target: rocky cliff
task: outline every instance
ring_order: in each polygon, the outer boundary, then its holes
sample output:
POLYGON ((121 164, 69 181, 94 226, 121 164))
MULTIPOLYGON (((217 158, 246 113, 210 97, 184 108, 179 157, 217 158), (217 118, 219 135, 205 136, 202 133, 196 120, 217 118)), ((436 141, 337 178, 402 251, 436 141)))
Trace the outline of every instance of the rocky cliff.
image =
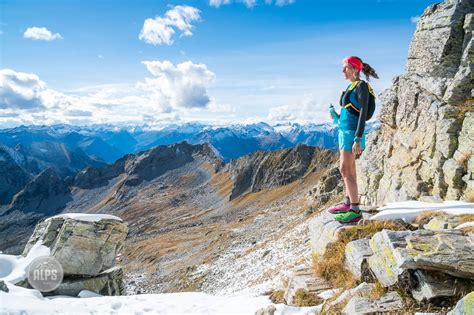
POLYGON ((256 192, 266 188, 270 188, 288 184, 302 177, 309 171, 320 171, 328 167, 330 164, 335 162, 335 158, 334 154, 327 150, 298 144, 295 148, 280 150, 273 152, 268 152, 260 151, 233 161, 226 165, 226 171, 231 173, 234 185, 230 197, 231 200, 248 192, 256 192))
POLYGON ((429 6, 420 18, 410 46, 405 74, 395 77, 392 86, 380 95, 382 106, 379 116, 381 128, 368 136, 368 147, 358 162, 360 193, 364 202, 372 204, 381 204, 385 202, 415 199, 425 195, 436 195, 444 199, 455 199, 464 198, 472 201, 474 190, 474 105, 472 94, 474 83, 472 73, 474 50, 473 44, 474 4, 471 0, 451 0, 429 6))

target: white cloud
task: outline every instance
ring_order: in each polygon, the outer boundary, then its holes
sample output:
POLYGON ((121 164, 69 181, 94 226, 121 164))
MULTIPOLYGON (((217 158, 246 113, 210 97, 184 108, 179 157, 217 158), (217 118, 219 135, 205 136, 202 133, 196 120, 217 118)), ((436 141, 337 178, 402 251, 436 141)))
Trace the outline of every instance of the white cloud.
POLYGON ((420 16, 414 16, 410 18, 410 20, 411 22, 416 24, 419 20, 420 18, 420 16))
POLYGON ((45 89, 46 84, 42 81, 36 75, 27 73, 17 72, 10 69, 2 69, 0 72, 0 109, 5 109, 9 108, 14 109, 35 109, 43 107, 43 104, 41 98, 41 94, 45 89))
POLYGON ((267 119, 271 122, 277 123, 286 122, 314 123, 330 122, 330 116, 328 106, 326 101, 318 101, 310 94, 306 94, 302 100, 298 101, 293 104, 274 107, 270 108, 267 119))
POLYGON ((147 43, 155 45, 173 45, 173 38, 176 29, 182 32, 180 36, 192 36, 193 25, 190 23, 201 20, 200 11, 196 8, 189 6, 176 6, 167 11, 163 17, 158 16, 153 19, 151 18, 146 19, 139 35, 139 39, 144 41, 147 43))
MULTIPOLYGON (((248 8, 252 8, 253 7, 257 4, 257 0, 209 0, 209 5, 217 8, 221 6, 222 5, 228 5, 232 3, 233 2, 237 2, 245 4, 248 8)), ((264 4, 270 5, 274 3, 277 6, 283 6, 287 5, 292 4, 296 1, 294 0, 264 0, 264 4)))
POLYGON ((268 4, 272 4, 273 2, 278 6, 283 6, 292 4, 296 1, 294 0, 274 0, 276 1, 270 0, 265 0, 265 3, 268 4))
POLYGON ((150 93, 157 103, 166 108, 202 108, 207 106, 210 101, 207 91, 207 87, 215 80, 215 74, 206 68, 208 67, 203 64, 195 64, 190 61, 175 65, 168 61, 142 61, 147 68, 156 78, 146 78, 144 82, 139 83, 137 87, 150 93))
POLYGON ((0 70, 0 126, 22 124, 51 124, 58 123, 81 124, 104 123, 131 123, 140 124, 169 119, 180 119, 181 115, 188 116, 194 113, 203 114, 207 112, 212 113, 225 113, 233 110, 228 106, 215 104, 208 94, 207 88, 215 80, 215 74, 208 69, 205 64, 195 64, 190 61, 175 65, 168 61, 144 61, 143 63, 154 77, 135 83, 88 87, 71 92, 65 93, 47 88, 46 83, 40 80, 36 74, 18 72, 8 69, 0 70))
POLYGON ((40 40, 51 41, 59 39, 63 39, 61 35, 58 33, 53 34, 53 33, 46 28, 44 27, 29 27, 31 28, 27 28, 23 35, 25 39, 26 38, 27 38, 35 40, 40 40))

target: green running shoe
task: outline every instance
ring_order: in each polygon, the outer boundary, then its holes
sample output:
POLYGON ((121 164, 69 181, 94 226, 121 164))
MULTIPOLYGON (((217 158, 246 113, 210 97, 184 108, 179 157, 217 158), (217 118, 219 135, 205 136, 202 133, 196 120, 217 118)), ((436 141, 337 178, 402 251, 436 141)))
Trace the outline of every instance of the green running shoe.
POLYGON ((363 217, 361 213, 353 210, 351 210, 349 211, 341 214, 335 215, 335 220, 341 223, 354 223, 360 221, 363 217))

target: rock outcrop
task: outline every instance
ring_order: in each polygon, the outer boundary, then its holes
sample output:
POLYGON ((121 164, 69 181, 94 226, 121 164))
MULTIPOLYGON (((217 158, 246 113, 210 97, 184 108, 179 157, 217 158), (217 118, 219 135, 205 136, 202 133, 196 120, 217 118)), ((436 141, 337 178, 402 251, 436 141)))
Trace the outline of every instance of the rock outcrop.
POLYGON ((67 214, 46 219, 37 225, 33 234, 25 247, 23 255, 27 255, 34 244, 41 240, 42 244, 50 248, 50 256, 55 258, 61 264, 64 274, 63 281, 57 289, 48 294, 77 296, 81 290, 87 290, 104 295, 122 295, 124 291, 122 283, 123 270, 116 266, 116 257, 122 252, 128 229, 126 224, 116 217, 107 215, 67 214))
POLYGON ((0 144, 0 204, 8 204, 11 200, 14 195, 24 188, 27 182, 29 182, 31 176, 20 167, 14 160, 11 156, 8 149, 0 144))
POLYGON ((26 213, 30 212, 39 213, 47 215, 55 214, 65 206, 68 201, 72 200, 69 188, 65 183, 52 168, 48 168, 35 177, 26 185, 22 191, 15 195, 10 205, 8 212, 16 210, 26 213))
POLYGON ((444 199, 470 198, 474 192, 474 128, 474 105, 471 93, 474 86, 472 67, 474 51, 473 34, 474 3, 469 0, 450 0, 429 6, 420 18, 410 47, 407 65, 407 73, 394 78, 392 87, 380 94, 382 105, 379 116, 381 128, 368 136, 367 148, 358 161, 359 187, 363 202, 377 205, 387 202, 414 199, 424 195, 437 195, 444 199))
POLYGON ((250 155, 232 161, 226 165, 225 170, 231 173, 234 186, 230 198, 232 200, 243 194, 251 192, 256 192, 266 188, 270 188, 288 184, 302 177, 308 172, 322 170, 335 161, 335 155, 331 152, 327 150, 300 144, 293 148, 271 152, 259 151, 250 155))
POLYGON ((369 265, 383 286, 387 286, 394 285, 397 281, 397 276, 401 274, 404 269, 419 269, 439 271, 458 277, 474 279, 474 247, 473 240, 468 236, 457 230, 431 231, 427 230, 409 231, 392 231, 384 230, 375 234, 372 238, 370 242, 374 255, 369 258, 369 265))
POLYGON ((197 155, 209 161, 216 171, 222 167, 223 162, 207 143, 203 144, 192 145, 186 142, 182 142, 177 144, 158 146, 146 151, 135 154, 129 154, 118 160, 113 164, 100 169, 90 167, 77 174, 74 181, 74 186, 84 189, 89 189, 107 185, 110 180, 122 174, 128 176, 124 184, 128 186, 134 186, 138 185, 142 182, 151 180, 163 174, 168 171, 179 168, 195 159, 197 155))

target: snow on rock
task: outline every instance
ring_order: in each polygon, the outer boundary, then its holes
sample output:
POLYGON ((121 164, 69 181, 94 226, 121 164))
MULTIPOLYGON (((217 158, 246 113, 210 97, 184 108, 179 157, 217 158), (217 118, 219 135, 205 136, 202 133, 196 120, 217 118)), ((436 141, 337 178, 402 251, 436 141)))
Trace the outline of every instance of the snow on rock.
POLYGON ((16 256, 14 255, 0 254, 0 280, 13 284, 17 283, 26 279, 26 275, 28 271, 28 267, 35 258, 43 256, 50 256, 50 249, 42 244, 41 240, 34 244, 26 257, 20 255, 16 256))
POLYGON ((384 207, 377 209, 381 211, 370 218, 372 220, 392 220, 401 219, 406 222, 413 222, 420 213, 424 211, 438 211, 447 213, 451 215, 474 214, 474 203, 470 203, 462 201, 445 201, 442 203, 432 203, 417 201, 405 201, 401 202, 387 203, 384 207))
POLYGON ((116 216, 111 215, 107 214, 95 214, 75 213, 65 213, 67 214, 62 214, 51 217, 46 220, 49 220, 55 218, 66 218, 73 219, 81 221, 93 222, 97 222, 101 220, 107 219, 108 220, 114 220, 122 222, 122 219, 116 216))
POLYGON ((456 229, 461 229, 469 227, 474 227, 474 221, 469 221, 471 222, 466 222, 457 226, 457 227, 454 228, 456 229))

